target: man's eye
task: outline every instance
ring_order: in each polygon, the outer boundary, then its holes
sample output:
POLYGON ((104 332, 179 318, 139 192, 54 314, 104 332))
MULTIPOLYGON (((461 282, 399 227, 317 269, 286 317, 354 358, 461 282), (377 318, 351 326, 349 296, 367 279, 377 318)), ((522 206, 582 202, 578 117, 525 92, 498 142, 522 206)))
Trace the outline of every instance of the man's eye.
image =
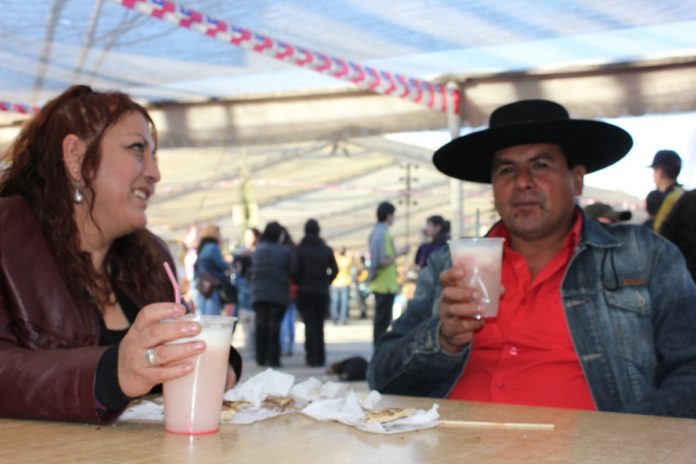
POLYGON ((532 168, 536 170, 540 170, 545 169, 549 167, 549 163, 545 162, 538 161, 533 164, 532 168))
POLYGON ((506 175, 511 173, 514 171, 512 166, 500 166, 495 170, 494 175, 495 176, 506 175))

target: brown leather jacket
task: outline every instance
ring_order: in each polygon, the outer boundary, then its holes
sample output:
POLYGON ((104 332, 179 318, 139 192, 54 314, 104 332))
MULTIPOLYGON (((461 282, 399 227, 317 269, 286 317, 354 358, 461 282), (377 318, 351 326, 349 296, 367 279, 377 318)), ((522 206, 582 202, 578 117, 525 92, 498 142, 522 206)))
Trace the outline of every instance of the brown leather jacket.
MULTIPOLYGON (((75 300, 69 293, 54 256, 36 218, 22 197, 2 197, 0 201, 0 416, 33 419, 69 420, 97 423, 112 420, 120 411, 102 416, 97 412, 94 387, 97 365, 107 346, 98 346, 100 335, 99 310, 88 302, 75 300)), ((140 307, 143 302, 127 288, 119 289, 140 307)), ((163 249, 163 258, 172 260, 163 249)))

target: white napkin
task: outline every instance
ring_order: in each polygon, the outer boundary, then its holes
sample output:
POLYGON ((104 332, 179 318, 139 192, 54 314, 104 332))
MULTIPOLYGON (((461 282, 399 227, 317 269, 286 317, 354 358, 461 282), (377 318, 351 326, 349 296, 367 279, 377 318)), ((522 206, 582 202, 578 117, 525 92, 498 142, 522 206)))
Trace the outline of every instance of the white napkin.
POLYGON ((144 400, 126 409, 119 417, 119 420, 136 420, 159 421, 164 421, 164 408, 163 404, 154 402, 152 401, 144 400))
POLYGON ((365 422, 364 418, 365 412, 361 403, 352 391, 345 396, 335 399, 318 400, 305 407, 301 412, 313 419, 323 421, 334 420, 367 432, 389 434, 405 432, 436 427, 439 418, 438 405, 434 404, 430 410, 418 410, 411 416, 382 424, 365 422))
POLYGON ((269 369, 254 376, 243 383, 238 385, 224 394, 223 399, 231 401, 250 401, 257 409, 268 395, 281 396, 288 396, 295 380, 293 375, 269 369))
MULTIPOLYGON (((267 369, 225 393, 223 399, 231 401, 249 401, 251 407, 238 411, 233 417, 222 422, 237 424, 249 424, 285 414, 300 412, 313 419, 323 421, 334 420, 367 432, 387 434, 412 431, 436 426, 439 417, 437 403, 429 411, 417 410, 412 416, 382 424, 364 422, 365 411, 374 410, 381 399, 381 395, 376 391, 371 391, 364 398, 355 395, 346 383, 330 382, 323 383, 315 378, 311 378, 295 385, 293 375, 267 369), (281 396, 292 396, 296 405, 304 409, 291 409, 281 412, 261 407, 261 403, 266 399, 268 395, 281 396)), ((164 408, 161 402, 143 401, 127 409, 118 420, 139 420, 164 421, 164 408)))

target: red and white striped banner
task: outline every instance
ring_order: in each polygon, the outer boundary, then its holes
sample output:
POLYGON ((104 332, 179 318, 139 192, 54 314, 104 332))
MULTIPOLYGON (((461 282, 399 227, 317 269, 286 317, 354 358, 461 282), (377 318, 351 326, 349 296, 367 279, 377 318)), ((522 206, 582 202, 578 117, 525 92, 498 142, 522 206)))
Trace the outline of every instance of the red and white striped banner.
POLYGON ((227 43, 336 78, 347 81, 380 94, 392 95, 422 104, 434 110, 457 114, 459 110, 460 93, 458 89, 376 69, 358 64, 274 39, 211 17, 168 0, 112 0, 122 6, 197 32, 227 43))
POLYGON ((30 114, 37 113, 40 109, 40 107, 23 104, 4 101, 0 101, 0 111, 5 112, 11 112, 23 114, 30 114))

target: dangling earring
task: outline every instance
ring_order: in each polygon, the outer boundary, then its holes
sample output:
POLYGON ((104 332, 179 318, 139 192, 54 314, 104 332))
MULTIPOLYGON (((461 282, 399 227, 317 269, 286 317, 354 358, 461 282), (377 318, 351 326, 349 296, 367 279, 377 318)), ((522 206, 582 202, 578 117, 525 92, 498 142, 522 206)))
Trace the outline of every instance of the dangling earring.
POLYGON ((82 193, 81 194, 80 186, 79 182, 75 182, 75 189, 73 198, 73 202, 76 204, 80 204, 84 202, 84 197, 82 193))

